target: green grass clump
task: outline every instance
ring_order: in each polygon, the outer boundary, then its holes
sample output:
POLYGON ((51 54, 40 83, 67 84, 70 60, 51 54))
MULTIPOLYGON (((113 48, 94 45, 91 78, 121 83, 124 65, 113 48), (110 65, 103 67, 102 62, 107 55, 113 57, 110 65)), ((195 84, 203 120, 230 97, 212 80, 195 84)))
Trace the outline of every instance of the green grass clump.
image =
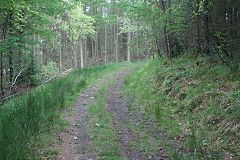
POLYGON ((112 71, 125 66, 129 65, 129 63, 121 63, 117 64, 111 64, 105 65, 86 68, 72 73, 64 77, 58 79, 52 82, 38 88, 34 89, 30 92, 18 98, 14 99, 9 102, 4 104, 0 109, 0 159, 33 159, 37 151, 36 147, 33 147, 36 140, 39 135, 43 132, 49 131, 51 127, 59 117, 58 112, 62 110, 67 107, 66 102, 74 95, 78 93, 94 80, 100 78, 104 73, 112 71))
POLYGON ((206 159, 219 159, 222 157, 236 157, 240 156, 240 99, 240 74, 232 72, 230 68, 216 62, 212 62, 207 58, 192 59, 191 57, 185 55, 168 61, 163 58, 149 60, 146 64, 136 70, 125 79, 125 89, 145 111, 149 116, 154 115, 158 122, 159 126, 165 130, 170 138, 181 139, 182 145, 190 151, 195 159, 205 158, 206 159))

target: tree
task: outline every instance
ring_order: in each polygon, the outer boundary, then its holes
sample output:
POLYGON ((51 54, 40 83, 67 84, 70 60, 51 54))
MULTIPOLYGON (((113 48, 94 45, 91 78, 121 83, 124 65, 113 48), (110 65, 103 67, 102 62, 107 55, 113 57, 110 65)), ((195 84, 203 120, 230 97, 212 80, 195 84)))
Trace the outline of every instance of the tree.
POLYGON ((69 38, 68 38, 71 44, 72 64, 74 69, 77 69, 77 56, 75 52, 74 52, 77 42, 80 41, 81 51, 81 67, 82 69, 84 65, 83 62, 83 48, 82 50, 83 43, 82 39, 86 37, 86 35, 92 35, 92 37, 95 33, 93 25, 94 21, 93 19, 83 13, 83 8, 82 10, 81 4, 79 4, 75 6, 75 8, 68 13, 66 13, 66 18, 62 23, 64 31, 69 35, 69 38))

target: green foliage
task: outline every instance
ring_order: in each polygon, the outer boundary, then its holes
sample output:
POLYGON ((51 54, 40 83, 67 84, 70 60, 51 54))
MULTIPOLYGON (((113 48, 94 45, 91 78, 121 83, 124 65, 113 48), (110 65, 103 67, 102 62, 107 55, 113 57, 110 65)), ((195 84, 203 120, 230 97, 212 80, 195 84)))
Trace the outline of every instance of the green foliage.
POLYGON ((79 38, 83 38, 87 35, 93 36, 95 32, 93 27, 94 19, 84 14, 82 8, 81 4, 78 4, 75 8, 70 11, 68 16, 69 16, 67 20, 63 21, 62 26, 62 27, 70 36, 70 40, 74 45, 79 38))
MULTIPOLYGON (((36 62, 35 64, 36 60, 33 56, 33 58, 29 57, 28 52, 26 55, 22 55, 22 57, 20 57, 21 61, 23 61, 26 63, 22 65, 22 69, 23 71, 18 79, 18 83, 24 84, 29 87, 33 87, 38 85, 40 82, 41 84, 40 79, 37 78, 37 76, 40 72, 40 68, 36 62)), ((14 68, 14 69, 19 70, 18 68, 14 68)))
MULTIPOLYGON (((35 159, 34 155, 37 151, 34 147, 35 139, 42 132, 52 126, 52 125, 59 116, 58 111, 66 108, 66 101, 70 99, 71 96, 77 94, 81 90, 85 88, 87 84, 94 80, 103 75, 103 73, 111 71, 120 67, 124 67, 127 63, 117 64, 112 64, 92 67, 83 69, 56 80, 43 86, 39 88, 34 89, 30 92, 3 105, 0 109, 0 159, 35 159)), ((54 66, 54 63, 51 64, 54 66)))
POLYGON ((53 1, 45 0, 4 0, 0 2, 0 14, 2 15, 0 19, 1 30, 0 51, 2 56, 1 62, 3 65, 1 72, 5 69, 6 70, 10 69, 10 79, 5 73, 2 78, 7 82, 3 82, 1 88, 8 88, 8 84, 12 81, 13 77, 18 75, 19 71, 25 69, 24 73, 21 76, 22 83, 29 85, 34 86, 38 83, 35 75, 38 71, 38 64, 35 64, 32 48, 38 44, 38 43, 32 40, 32 36, 37 34, 50 36, 51 35, 48 27, 47 26, 52 23, 50 16, 54 16, 58 15, 70 6, 68 3, 62 0, 51 0, 53 1))
POLYGON ((58 66, 56 62, 51 61, 46 65, 42 66, 40 73, 37 73, 39 74, 35 76, 39 77, 37 78, 44 82, 45 81, 46 81, 54 77, 55 76, 59 76, 60 72, 60 68, 58 66))
MULTIPOLYGON (((171 6, 167 5, 167 1, 151 1, 153 0, 143 1, 135 0, 128 2, 121 2, 121 10, 125 13, 119 18, 119 22, 123 24, 120 28, 121 32, 119 33, 134 32, 137 36, 137 38, 133 38, 137 41, 142 41, 147 42, 147 44, 154 42, 159 48, 166 50, 166 45, 164 45, 166 36, 166 30, 171 38, 170 44, 173 52, 176 56, 182 53, 186 49, 187 45, 184 38, 186 38, 180 35, 188 34, 187 33, 192 21, 186 22, 186 18, 188 14, 186 9, 187 5, 185 2, 175 1, 171 1, 171 6), (161 7, 160 2, 163 3, 163 8, 161 7)), ((143 46, 136 46, 140 48, 143 46)))
POLYGON ((159 59, 152 59, 129 76, 125 82, 125 88, 133 99, 136 99, 136 103, 141 104, 144 108, 146 113, 150 115, 154 115, 159 122, 159 124, 167 133, 170 138, 180 139, 184 147, 188 146, 188 150, 192 152, 193 159, 199 159, 203 158, 216 159, 231 154, 237 158, 239 151, 239 129, 240 124, 239 117, 239 91, 239 73, 233 73, 227 68, 221 64, 209 62, 211 59, 205 58, 201 58, 194 60, 185 55, 167 62, 163 58, 159 59))

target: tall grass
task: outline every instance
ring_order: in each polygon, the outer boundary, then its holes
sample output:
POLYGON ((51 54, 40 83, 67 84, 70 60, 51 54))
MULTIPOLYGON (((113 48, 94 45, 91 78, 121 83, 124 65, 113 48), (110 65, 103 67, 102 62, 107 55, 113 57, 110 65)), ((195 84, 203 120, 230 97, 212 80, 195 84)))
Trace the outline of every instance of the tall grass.
POLYGON ((75 94, 79 92, 83 89, 92 81, 100 77, 105 73, 119 68, 128 65, 128 63, 122 63, 118 64, 111 64, 99 66, 92 67, 77 71, 70 74, 62 78, 56 80, 39 88, 34 89, 30 92, 3 105, 0 109, 0 160, 13 159, 31 159, 33 155, 34 151, 33 145, 35 137, 39 135, 44 128, 50 127, 54 120, 58 115, 56 111, 60 111, 66 107, 66 102, 70 96, 75 94))

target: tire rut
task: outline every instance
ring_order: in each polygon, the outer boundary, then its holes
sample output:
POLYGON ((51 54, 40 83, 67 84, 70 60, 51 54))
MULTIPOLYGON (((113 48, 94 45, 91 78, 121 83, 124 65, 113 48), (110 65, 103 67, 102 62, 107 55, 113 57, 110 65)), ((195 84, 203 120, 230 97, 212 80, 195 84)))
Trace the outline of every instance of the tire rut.
POLYGON ((129 112, 127 107, 126 100, 120 97, 120 93, 125 77, 134 69, 132 68, 125 71, 121 72, 117 79, 115 83, 109 86, 108 93, 106 101, 107 101, 107 106, 111 111, 114 117, 113 127, 118 131, 120 137, 118 143, 120 150, 122 158, 126 159, 125 158, 133 160, 143 160, 145 159, 143 155, 137 150, 129 145, 129 142, 133 142, 137 141, 137 139, 134 135, 133 131, 127 127, 123 127, 128 125, 128 117, 131 116, 129 112))
POLYGON ((60 147, 62 153, 58 156, 58 160, 91 160, 96 159, 96 155, 95 154, 91 149, 90 144, 91 146, 91 141, 89 137, 89 129, 90 123, 89 123, 87 118, 88 112, 88 106, 93 104, 96 103, 95 98, 94 100, 93 95, 97 92, 97 88, 96 85, 92 85, 87 89, 83 92, 80 95, 78 99, 74 101, 74 106, 76 106, 72 108, 72 112, 74 112, 74 116, 67 116, 63 118, 70 123, 70 126, 66 128, 64 132, 62 132, 59 136, 62 141, 63 141, 60 147))

